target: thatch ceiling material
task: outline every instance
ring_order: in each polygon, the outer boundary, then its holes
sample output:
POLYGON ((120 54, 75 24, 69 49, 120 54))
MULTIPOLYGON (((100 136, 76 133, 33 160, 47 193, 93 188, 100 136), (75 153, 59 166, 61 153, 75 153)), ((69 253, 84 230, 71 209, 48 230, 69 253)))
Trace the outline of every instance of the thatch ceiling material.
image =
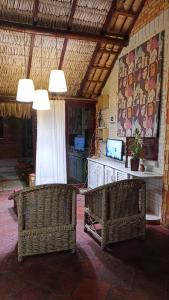
POLYGON ((32 114, 32 106, 31 104, 27 104, 11 103, 0 103, 0 117, 13 117, 27 119, 31 118, 32 114))
POLYGON ((50 70, 57 67, 64 69, 68 87, 68 92, 66 96, 76 96, 88 98, 94 98, 99 95, 121 50, 127 43, 130 32, 143 6, 145 0, 128 0, 124 1, 106 0, 60 0, 56 1, 52 0, 0 0, 0 100, 6 99, 15 98, 18 80, 24 76, 33 79, 36 89, 41 87, 47 90, 50 70), (41 46, 42 48, 42 83, 41 80, 41 46), (24 54, 24 42, 25 44, 25 57, 24 54), (25 58, 26 60, 26 69, 25 66, 25 58))

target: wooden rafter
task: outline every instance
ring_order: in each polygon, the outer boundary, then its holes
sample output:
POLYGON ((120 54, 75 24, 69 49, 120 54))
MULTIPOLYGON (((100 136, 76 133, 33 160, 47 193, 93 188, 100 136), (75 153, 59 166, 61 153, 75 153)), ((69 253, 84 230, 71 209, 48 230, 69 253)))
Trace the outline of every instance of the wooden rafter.
POLYGON ((100 52, 103 54, 115 54, 115 55, 120 52, 118 51, 116 51, 112 49, 109 50, 104 48, 100 48, 99 51, 100 52))
POLYGON ((67 26, 70 31, 72 24, 75 11, 77 3, 77 0, 73 0, 72 7, 71 5, 71 10, 68 22, 68 26, 67 26))
POLYGON ((103 87, 103 85, 107 80, 109 76, 116 61, 116 58, 112 63, 105 77, 103 82, 102 83, 98 91, 98 93, 99 95, 103 87))
MULTIPOLYGON (((129 11, 128 12, 124 12, 124 10, 120 9, 116 9, 116 7, 117 1, 113 1, 112 4, 111 8, 107 16, 107 20, 106 20, 104 25, 102 31, 108 33, 107 30, 110 24, 112 15, 113 15, 114 12, 114 17, 117 19, 120 14, 126 16, 121 28, 121 31, 125 23, 127 17, 132 17, 133 20, 127 32, 129 34, 131 31, 136 21, 139 14, 143 7, 146 0, 144 0, 140 6, 138 11, 135 14, 133 13, 131 8, 134 2, 131 3, 131 6, 129 11)), ((121 51, 122 47, 120 45, 119 48, 117 52, 111 50, 113 53, 116 57, 112 62, 109 68, 107 68, 107 72, 105 78, 104 76, 104 80, 101 81, 100 78, 102 75, 102 71, 100 74, 98 79, 97 77, 97 81, 94 86, 94 88, 92 85, 92 90, 89 94, 93 93, 95 97, 96 93, 94 93, 97 83, 101 85, 97 91, 97 95, 99 95, 100 94, 102 89, 110 74, 115 63, 116 59, 121 51)), ((96 70, 99 69, 99 62, 97 62, 97 66, 95 66, 95 70, 92 74, 92 78, 88 79, 91 71, 92 65, 88 69, 88 75, 86 79, 89 83, 87 90, 87 92, 90 86, 90 83, 94 83, 93 79, 95 75, 96 70)), ((105 49, 99 49, 98 52, 106 53, 109 54, 109 55, 106 61, 107 61, 108 61, 111 52, 108 51, 110 50, 105 49)), ((81 88, 80 92, 83 94, 83 89, 81 88)), ((103 65, 103 70, 105 70, 104 67, 103 65)), ((113 30, 115 28, 112 28, 112 32, 113 30)), ((106 64, 106 62, 105 61, 105 66, 106 64)))
MULTIPOLYGON (((95 83, 95 86, 92 92, 94 92, 95 89, 98 83, 101 83, 101 85, 106 81, 104 80, 100 80, 100 78, 102 74, 103 73, 100 73, 99 78, 96 80, 92 80, 94 79, 87 80, 91 83, 95 83)), ((99 60, 97 64, 99 65, 101 58, 102 60, 102 55, 101 55, 99 60)), ((106 60, 105 65, 108 60, 110 56, 110 54, 109 54, 106 60)), ((95 74, 95 73, 94 71, 92 78, 94 78, 95 74)), ((107 73, 109 72, 110 68, 107 69, 109 69, 107 73)), ((98 69, 97 67, 95 71, 98 69)), ((90 84, 89 85, 90 87, 90 84)))
MULTIPOLYGON (((91 68, 94 64, 95 59, 96 55, 100 49, 101 46, 100 43, 97 43, 91 59, 89 66, 83 79, 81 83, 80 90, 79 88, 78 95, 81 95, 83 90, 84 84, 87 80, 87 78, 88 78, 91 71, 91 68)), ((105 22, 102 29, 102 33, 106 32, 108 26, 111 20, 112 16, 112 11, 116 8, 117 0, 113 0, 109 11, 106 18, 105 22)), ((95 73, 96 72, 94 72, 93 77, 95 73)))
POLYGON ((78 94, 79 97, 82 93, 83 88, 84 84, 86 81, 90 73, 91 69, 91 67, 94 63, 96 55, 97 54, 100 47, 100 43, 97 43, 91 59, 90 62, 89 66, 81 83, 80 88, 77 94, 78 94))
POLYGON ((116 9, 115 13, 119 15, 122 15, 128 17, 134 18, 138 16, 138 13, 134 13, 132 10, 126 11, 125 11, 121 9, 116 9))
POLYGON ((34 0, 34 4, 33 15, 33 24, 35 25, 37 23, 38 19, 38 12, 39 4, 39 0, 34 0))
POLYGON ((0 20, 0 25, 1 29, 14 30, 12 31, 24 32, 43 35, 55 37, 66 38, 75 40, 79 40, 95 42, 95 43, 100 42, 111 44, 126 46, 128 45, 128 36, 114 33, 111 33, 111 35, 104 34, 100 34, 100 35, 90 33, 73 31, 68 30, 56 29, 52 29, 44 27, 36 27, 35 25, 25 24, 18 23, 4 20, 0 20))
POLYGON ((109 70, 109 67, 105 66, 101 66, 93 64, 94 65, 90 67, 95 68, 101 70, 109 70))
MULTIPOLYGON (((16 96, 12 96, 0 95, 0 103, 4 102, 7 103, 15 103, 16 101, 16 96)), ((75 100, 73 101, 79 100, 77 101, 82 100, 87 100, 91 102, 92 101, 96 101, 96 99, 92 98, 94 99, 91 99, 83 97, 76 97, 64 96, 64 99, 67 100, 75 100)))
POLYGON ((69 39, 65 38, 63 45, 61 54, 58 68, 60 71, 62 68, 63 62, 66 50, 67 46, 68 40, 69 39))
MULTIPOLYGON (((72 26, 73 18, 75 11, 76 6, 77 4, 77 0, 73 0, 73 1, 70 14, 67 27, 69 31, 71 27, 72 26)), ((68 40, 69 39, 65 38, 63 45, 62 51, 59 64, 58 69, 62 69, 63 61, 64 61, 64 57, 65 55, 68 42, 68 40)))
MULTIPOLYGON (((26 76, 28 79, 30 76, 30 72, 31 68, 32 60, 33 51, 35 38, 35 34, 32 34, 31 37, 30 48, 29 53, 28 64, 26 76)), ((34 4, 33 17, 33 22, 34 26, 36 26, 38 11, 39 4, 39 0, 34 0, 34 4)))
POLYGON ((29 54, 28 63, 26 75, 26 78, 29 78, 30 77, 30 73, 32 61, 33 49, 34 45, 35 35, 32 35, 31 38, 30 45, 29 54))
POLYGON ((102 30, 102 32, 106 32, 109 24, 111 20, 112 16, 113 13, 116 8, 117 0, 112 0, 112 3, 109 11, 104 24, 102 30))
POLYGON ((143 8, 144 4, 145 4, 146 0, 143 0, 140 5, 139 9, 138 9, 136 18, 134 19, 130 26, 128 30, 128 33, 129 35, 137 19, 137 17, 140 13, 143 8))

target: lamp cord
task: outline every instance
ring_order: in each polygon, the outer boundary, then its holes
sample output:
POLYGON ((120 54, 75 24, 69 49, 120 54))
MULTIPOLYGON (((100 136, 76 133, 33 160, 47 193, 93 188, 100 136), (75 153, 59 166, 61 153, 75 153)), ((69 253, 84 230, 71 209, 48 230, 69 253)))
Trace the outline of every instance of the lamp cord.
POLYGON ((56 69, 58 69, 58 64, 57 51, 57 37, 56 39, 56 69))
POLYGON ((25 44, 25 30, 24 33, 24 59, 25 73, 25 78, 27 78, 26 69, 26 57, 25 44))
POLYGON ((41 36, 41 90, 42 88, 42 34, 41 36))

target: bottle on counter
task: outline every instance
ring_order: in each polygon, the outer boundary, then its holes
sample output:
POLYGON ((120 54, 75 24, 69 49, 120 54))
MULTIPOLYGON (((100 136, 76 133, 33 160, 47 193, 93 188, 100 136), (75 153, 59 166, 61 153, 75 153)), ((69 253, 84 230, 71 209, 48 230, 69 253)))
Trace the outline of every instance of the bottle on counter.
POLYGON ((145 167, 144 164, 143 159, 140 159, 140 164, 139 169, 142 173, 143 172, 145 171, 145 167))

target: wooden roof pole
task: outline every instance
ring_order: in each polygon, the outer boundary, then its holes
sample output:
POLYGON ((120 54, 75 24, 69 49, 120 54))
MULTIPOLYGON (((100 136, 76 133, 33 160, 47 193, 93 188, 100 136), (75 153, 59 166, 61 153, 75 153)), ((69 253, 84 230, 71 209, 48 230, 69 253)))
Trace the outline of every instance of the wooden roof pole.
POLYGON ((77 40, 89 41, 97 43, 97 42, 101 42, 109 44, 114 44, 118 45, 127 46, 128 44, 128 36, 120 34, 115 33, 107 34, 99 34, 101 35, 96 34, 81 32, 67 30, 57 29, 52 29, 44 27, 36 27, 35 25, 25 24, 2 20, 0 20, 0 29, 17 31, 20 32, 30 33, 49 36, 54 37, 66 38, 70 39, 77 40))
MULTIPOLYGON (((32 34, 31 38, 30 47, 29 54, 28 65, 27 69, 26 78, 29 78, 30 77, 30 73, 32 61, 33 50, 35 38, 35 34, 32 34)), ((33 22, 34 26, 36 26, 37 18, 39 4, 39 0, 34 0, 33 18, 33 22)))
MULTIPOLYGON (((83 90, 84 84, 86 81, 90 73, 92 67, 93 67, 96 55, 98 52, 100 47, 100 43, 97 43, 94 51, 89 65, 85 75, 81 83, 80 88, 77 94, 79 96, 81 95, 83 90)), ((117 0, 113 0, 110 9, 108 13, 104 24, 102 29, 102 33, 103 33, 107 30, 106 29, 110 22, 112 15, 112 10, 114 10, 115 9, 117 0)))
MULTIPOLYGON (((77 3, 77 0, 73 0, 73 1, 70 14, 68 22, 68 30, 70 30, 73 20, 73 18, 75 11, 77 3)), ((62 65, 63 65, 64 58, 66 51, 68 40, 68 38, 65 38, 63 45, 62 51, 59 64, 58 69, 62 69, 62 65)))
MULTIPOLYGON (((98 94, 100 94, 104 84, 107 80, 115 63, 115 61, 113 61, 110 68, 107 73, 105 77, 104 81, 101 85, 98 91, 98 94)), ((144 0, 140 6, 138 11, 137 14, 134 19, 133 22, 128 31, 128 33, 129 35, 132 29, 134 24, 135 24, 137 17, 141 11, 143 7, 146 0, 144 0)))

